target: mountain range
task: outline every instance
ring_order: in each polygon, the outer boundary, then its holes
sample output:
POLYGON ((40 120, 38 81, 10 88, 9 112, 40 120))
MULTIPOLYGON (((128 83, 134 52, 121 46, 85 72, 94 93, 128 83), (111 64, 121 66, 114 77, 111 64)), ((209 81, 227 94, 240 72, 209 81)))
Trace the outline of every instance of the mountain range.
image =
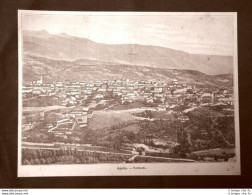
POLYGON ((25 55, 23 61, 24 61, 23 72, 23 78, 24 84, 41 78, 42 77, 44 82, 63 81, 67 80, 72 81, 76 80, 79 81, 112 80, 123 78, 128 79, 135 81, 144 80, 162 82, 171 82, 171 80, 176 79, 181 83, 188 83, 204 87, 204 86, 215 87, 226 87, 230 88, 233 84, 233 79, 232 74, 210 75, 205 74, 198 71, 193 70, 177 69, 171 69, 157 68, 145 66, 139 66, 120 64, 115 64, 107 62, 94 60, 84 60, 84 59, 75 61, 53 60, 48 58, 31 55, 25 55))
MULTIPOLYGON (((233 56, 204 55, 187 53, 182 51, 156 46, 132 44, 108 44, 98 43, 85 38, 75 37, 64 33, 58 34, 51 34, 44 30, 40 31, 34 31, 22 30, 23 40, 23 48, 24 60, 34 60, 38 63, 42 63, 49 60, 59 63, 59 62, 81 68, 99 66, 104 68, 114 66, 119 66, 122 68, 128 66, 133 66, 140 70, 145 68, 149 69, 154 68, 166 70, 167 69, 190 70, 198 71, 207 75, 215 75, 232 74, 233 70, 233 56)), ((29 62, 24 62, 24 65, 31 63, 29 62)), ((98 73, 101 70, 97 69, 98 73)))

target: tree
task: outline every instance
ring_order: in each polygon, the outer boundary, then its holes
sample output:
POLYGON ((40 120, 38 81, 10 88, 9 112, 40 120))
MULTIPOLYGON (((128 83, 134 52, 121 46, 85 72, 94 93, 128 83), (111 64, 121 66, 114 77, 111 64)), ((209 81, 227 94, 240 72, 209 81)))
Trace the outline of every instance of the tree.
POLYGON ((149 118, 153 118, 153 114, 152 111, 148 110, 146 110, 145 113, 146 117, 149 118))
POLYGON ((136 137, 135 133, 131 132, 128 132, 126 135, 128 140, 131 141, 135 139, 136 137))
POLYGON ((224 137, 220 130, 216 130, 211 133, 212 135, 212 140, 210 144, 211 149, 212 148, 221 147, 225 147, 229 146, 229 144, 224 137))
POLYGON ((187 89, 186 93, 189 94, 193 94, 193 90, 191 89, 187 89))
POLYGON ((131 104, 127 101, 126 101, 122 104, 124 105, 128 105, 131 104))
POLYGON ((33 166, 34 162, 34 159, 31 159, 30 161, 30 165, 31 163, 33 166))
POLYGON ((25 159, 23 162, 24 165, 30 165, 31 163, 30 164, 29 160, 25 159))
POLYGON ((184 158, 185 157, 190 153, 192 149, 192 145, 189 134, 186 131, 182 130, 183 131, 179 131, 179 135, 178 139, 179 145, 174 148, 175 153, 176 153, 180 156, 184 158))
POLYGON ((52 164, 52 158, 51 157, 47 157, 46 160, 46 164, 52 164))
POLYGON ((39 159, 37 158, 34 159, 34 164, 41 164, 39 159))

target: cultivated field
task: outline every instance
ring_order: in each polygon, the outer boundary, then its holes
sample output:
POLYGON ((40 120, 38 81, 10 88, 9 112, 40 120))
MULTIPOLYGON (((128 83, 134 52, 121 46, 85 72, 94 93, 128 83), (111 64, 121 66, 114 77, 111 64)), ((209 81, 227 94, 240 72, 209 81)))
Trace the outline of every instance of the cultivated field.
POLYGON ((34 113, 37 112, 35 113, 40 112, 44 112, 60 109, 67 109, 66 107, 62 106, 54 105, 56 106, 52 106, 38 107, 23 107, 22 109, 23 113, 32 112, 34 113))
POLYGON ((113 126, 116 126, 120 124, 125 123, 132 122, 136 120, 135 117, 128 112, 124 112, 118 113, 120 112, 106 111, 95 111, 93 116, 91 120, 90 119, 89 128, 92 129, 98 129, 109 128, 113 126))

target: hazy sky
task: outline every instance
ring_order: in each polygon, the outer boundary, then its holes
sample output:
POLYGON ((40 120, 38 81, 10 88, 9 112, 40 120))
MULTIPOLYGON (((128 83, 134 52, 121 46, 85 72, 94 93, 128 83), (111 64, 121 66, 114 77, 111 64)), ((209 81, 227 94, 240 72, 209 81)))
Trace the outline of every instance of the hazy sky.
POLYGON ((174 14, 170 15, 165 13, 162 14, 158 13, 132 13, 120 14, 119 12, 115 13, 99 13, 92 12, 83 14, 80 13, 72 15, 60 14, 55 15, 49 14, 39 14, 23 13, 22 18, 22 28, 25 30, 46 30, 50 33, 55 34, 62 33, 66 33, 70 35, 87 38, 96 42, 111 44, 137 44, 161 46, 184 51, 191 53, 200 54, 233 55, 234 39, 234 17, 229 14, 189 14, 174 14))

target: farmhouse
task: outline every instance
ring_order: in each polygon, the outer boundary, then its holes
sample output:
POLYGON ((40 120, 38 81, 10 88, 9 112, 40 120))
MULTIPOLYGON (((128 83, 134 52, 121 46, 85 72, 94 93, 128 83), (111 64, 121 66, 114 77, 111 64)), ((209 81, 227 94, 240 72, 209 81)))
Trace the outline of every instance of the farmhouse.
POLYGON ((99 99, 105 97, 101 94, 97 94, 94 98, 95 99, 99 99))
POLYGON ((189 117, 187 116, 181 115, 183 116, 179 116, 178 119, 179 120, 182 122, 185 122, 189 120, 189 117))

